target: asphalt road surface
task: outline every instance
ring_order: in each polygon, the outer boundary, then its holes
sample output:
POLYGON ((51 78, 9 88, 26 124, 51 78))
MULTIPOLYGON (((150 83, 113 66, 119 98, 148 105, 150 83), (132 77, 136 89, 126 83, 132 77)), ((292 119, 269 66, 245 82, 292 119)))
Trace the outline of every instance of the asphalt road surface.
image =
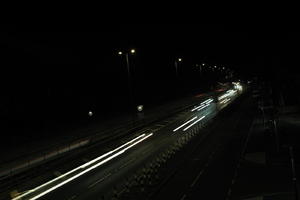
MULTIPOLYGON (((137 137, 133 138, 126 143, 115 147, 113 150, 90 161, 86 164, 78 167, 68 174, 64 174, 51 182, 49 182, 37 188, 31 189, 15 199, 48 199, 98 199, 103 195, 107 196, 111 195, 111 189, 123 183, 125 179, 169 146, 177 141, 178 138, 187 133, 196 126, 207 123, 216 116, 218 109, 223 108, 232 102, 222 100, 217 103, 206 97, 199 106, 181 113, 167 120, 155 125, 160 128, 151 127, 139 133, 137 137)), ((218 119, 216 125, 205 140, 200 142, 197 147, 192 156, 190 155, 187 163, 161 191, 154 196, 154 199, 165 198, 177 199, 191 197, 194 195, 198 196, 200 190, 192 190, 199 187, 202 182, 206 187, 213 188, 216 182, 224 186, 221 188, 226 189, 224 181, 231 178, 230 170, 234 170, 235 163, 245 134, 242 130, 246 130, 250 120, 248 115, 245 115, 249 104, 244 102, 243 104, 236 107, 229 117, 227 115, 221 116, 222 120, 218 119)))
POLYGON ((153 195, 151 199, 176 199, 180 200, 193 199, 230 199, 231 190, 231 186, 237 177, 236 170, 239 166, 239 162, 242 153, 246 145, 249 131, 251 128, 253 120, 253 114, 252 110, 253 106, 252 100, 248 98, 243 100, 240 104, 236 105, 229 113, 224 113, 215 120, 211 130, 207 130, 209 133, 207 137, 202 141, 200 141, 194 145, 192 153, 188 155, 181 167, 160 191, 153 195))

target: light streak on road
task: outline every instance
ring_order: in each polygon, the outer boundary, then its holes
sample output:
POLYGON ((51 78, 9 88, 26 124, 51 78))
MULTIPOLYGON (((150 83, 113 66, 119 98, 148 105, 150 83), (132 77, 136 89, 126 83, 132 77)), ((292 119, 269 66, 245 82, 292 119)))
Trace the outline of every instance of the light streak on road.
POLYGON ((70 171, 52 180, 33 189, 28 191, 17 197, 13 198, 13 200, 20 200, 25 198, 35 192, 37 192, 44 187, 50 186, 50 184, 56 182, 54 181, 59 181, 59 179, 66 178, 66 176, 77 171, 87 167, 89 165, 93 165, 91 166, 90 166, 86 169, 75 175, 57 184, 36 195, 37 196, 30 197, 27 199, 33 200, 37 199, 58 188, 73 180, 94 169, 102 165, 125 152, 129 149, 153 135, 153 133, 151 133, 147 135, 143 134, 137 137, 115 149, 98 157, 95 159, 70 171), (104 158, 106 158, 105 159, 98 163, 94 163, 104 158))
POLYGON ((210 106, 210 104, 206 104, 208 105, 205 105, 197 110, 198 111, 200 111, 209 106, 210 106))
POLYGON ((219 102, 220 101, 223 100, 223 99, 228 97, 231 96, 235 95, 237 92, 238 91, 234 90, 231 89, 229 90, 224 94, 218 97, 219 102))
POLYGON ((221 101, 221 102, 219 103, 224 104, 231 100, 232 99, 228 98, 226 99, 221 101))
POLYGON ((207 99, 207 100, 201 103, 200 106, 198 106, 192 109, 191 112, 195 112, 193 111, 197 110, 202 107, 206 105, 210 105, 211 102, 213 102, 213 99, 207 99))
POLYGON ((190 128, 195 125, 195 124, 199 122, 207 116, 202 116, 202 117, 194 122, 184 129, 182 130, 184 131, 188 130, 190 128))
POLYGON ((196 117, 195 117, 190 120, 181 125, 172 131, 175 132, 181 128, 188 124, 198 118, 196 117))

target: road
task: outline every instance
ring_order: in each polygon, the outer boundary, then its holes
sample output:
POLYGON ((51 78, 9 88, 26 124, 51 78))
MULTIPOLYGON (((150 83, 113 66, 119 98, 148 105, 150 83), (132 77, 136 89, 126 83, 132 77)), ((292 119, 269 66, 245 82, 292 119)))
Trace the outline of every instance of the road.
MULTIPOLYGON (((110 151, 97 157, 67 173, 60 176, 38 187, 29 190, 14 199, 90 199, 95 199, 99 198, 103 195, 108 196, 112 196, 111 188, 116 188, 123 184, 126 178, 144 166, 150 160, 154 158, 172 144, 173 144, 183 135, 188 133, 200 124, 205 124, 217 114, 218 109, 221 109, 230 104, 235 98, 229 99, 235 95, 232 91, 228 91, 227 95, 219 97, 218 101, 211 98, 206 98, 196 107, 181 113, 167 120, 155 125, 158 128, 152 127, 139 133, 133 138, 114 148, 110 151)), ((236 119, 235 117, 232 122, 235 123, 236 119)), ((213 146, 207 142, 206 145, 213 146)))
POLYGON ((184 163, 180 168, 165 185, 159 192, 154 194, 151 199, 178 199, 182 200, 191 199, 199 199, 200 197, 203 199, 230 199, 231 191, 231 186, 237 177, 236 170, 239 166, 239 161, 241 157, 241 153, 245 147, 248 133, 253 121, 253 116, 251 111, 252 105, 251 100, 247 99, 230 113, 230 118, 228 114, 221 116, 214 122, 214 126, 209 130, 209 134, 205 139, 194 144, 193 150, 184 161, 184 163))

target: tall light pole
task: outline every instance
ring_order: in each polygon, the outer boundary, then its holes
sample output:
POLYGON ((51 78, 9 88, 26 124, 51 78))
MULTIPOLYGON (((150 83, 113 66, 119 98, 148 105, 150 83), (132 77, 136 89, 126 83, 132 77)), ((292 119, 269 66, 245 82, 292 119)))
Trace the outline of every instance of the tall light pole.
POLYGON ((182 63, 182 58, 177 58, 179 59, 175 59, 175 64, 174 62, 175 65, 176 77, 178 77, 178 66, 181 61, 182 63))
POLYGON ((201 78, 202 75, 202 67, 206 66, 205 65, 204 63, 200 64, 202 65, 196 64, 196 67, 199 67, 199 72, 201 78))
POLYGON ((134 105, 132 104, 134 104, 133 99, 133 92, 131 80, 131 74, 130 65, 129 56, 130 54, 133 55, 136 53, 135 49, 131 49, 130 51, 126 52, 119 51, 118 54, 120 56, 124 55, 126 60, 127 76, 129 94, 130 108, 131 106, 130 110, 132 113, 132 124, 133 126, 134 118, 134 114, 133 109, 134 105))

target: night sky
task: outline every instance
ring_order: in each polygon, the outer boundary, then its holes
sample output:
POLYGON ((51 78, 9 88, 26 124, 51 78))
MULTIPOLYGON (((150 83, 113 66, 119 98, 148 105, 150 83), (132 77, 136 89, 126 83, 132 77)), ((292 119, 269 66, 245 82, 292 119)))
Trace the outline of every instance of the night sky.
POLYGON ((246 80, 258 76, 281 88, 285 84, 298 84, 299 33, 285 27, 261 27, 245 26, 241 27, 223 24, 100 24, 69 24, 65 26, 47 25, 10 24, 1 26, 0 38, 1 54, 1 97, 0 101, 1 121, 6 127, 21 127, 34 126, 36 131, 45 128, 45 121, 56 122, 63 124, 87 118, 88 110, 93 110, 99 119, 104 119, 113 113, 120 113, 128 111, 129 103, 127 75, 125 59, 117 55, 119 50, 124 51, 135 48, 136 54, 130 57, 133 92, 135 105, 142 104, 150 106, 165 102, 180 96, 201 93, 207 89, 207 79, 199 80, 198 71, 194 65, 198 63, 206 63, 225 67, 234 70, 239 78, 246 80), (179 72, 179 87, 175 75, 174 60, 179 57, 183 59, 179 72))

